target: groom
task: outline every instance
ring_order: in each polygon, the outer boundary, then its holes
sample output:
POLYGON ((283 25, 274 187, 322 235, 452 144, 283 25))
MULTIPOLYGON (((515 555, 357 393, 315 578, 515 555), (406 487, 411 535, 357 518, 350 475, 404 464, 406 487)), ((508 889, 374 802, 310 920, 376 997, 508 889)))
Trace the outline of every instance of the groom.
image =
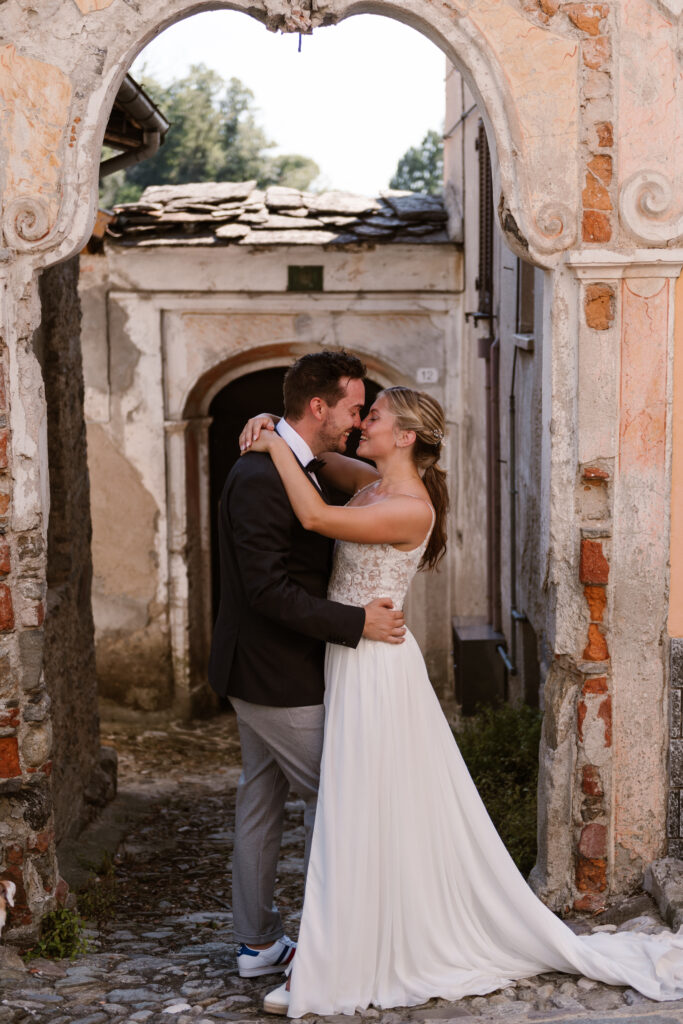
MULTIPOLYGON (((376 600, 362 608, 326 600, 333 542, 300 526, 269 456, 253 452, 238 460, 226 480, 219 511, 221 598, 213 636, 209 673, 210 684, 220 696, 229 696, 236 712, 242 751, 242 773, 238 784, 232 876, 234 936, 240 946, 237 959, 240 976, 251 977, 284 970, 294 954, 294 944, 284 935, 280 915, 272 901, 283 828, 284 806, 291 788, 305 800, 305 871, 307 867, 316 805, 323 734, 324 652, 326 642, 356 647, 361 637, 393 643, 402 643, 403 616, 388 599, 376 600)), ((318 476, 315 456, 325 451, 344 451, 350 430, 359 426, 365 398, 363 363, 349 353, 325 351, 303 356, 288 369, 284 382, 284 417, 276 428, 294 453, 313 486, 326 496, 318 476)))

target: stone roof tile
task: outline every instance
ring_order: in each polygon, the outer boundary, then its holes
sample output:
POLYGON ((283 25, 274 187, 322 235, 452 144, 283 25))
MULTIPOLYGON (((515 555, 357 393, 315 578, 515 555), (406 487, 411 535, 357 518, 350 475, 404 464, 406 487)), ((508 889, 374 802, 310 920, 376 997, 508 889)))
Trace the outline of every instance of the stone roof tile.
POLYGON ((199 246, 230 245, 316 245, 353 246, 398 243, 443 243, 449 241, 445 228, 447 214, 441 197, 388 190, 376 199, 340 191, 331 191, 318 195, 280 186, 272 186, 264 191, 256 188, 253 181, 243 182, 206 182, 174 186, 153 186, 146 189, 138 202, 114 207, 116 215, 107 233, 120 244, 150 247, 154 245, 199 246))

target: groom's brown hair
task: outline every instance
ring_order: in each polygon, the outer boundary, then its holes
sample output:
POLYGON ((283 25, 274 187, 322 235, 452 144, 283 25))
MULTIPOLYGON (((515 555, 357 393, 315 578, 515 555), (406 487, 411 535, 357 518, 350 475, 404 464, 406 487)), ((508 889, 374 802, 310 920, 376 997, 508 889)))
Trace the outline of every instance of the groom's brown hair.
POLYGON ((299 358, 287 371, 283 382, 284 413, 286 418, 296 420, 301 419, 310 400, 315 397, 323 399, 332 408, 344 395, 344 388, 339 384, 342 378, 363 379, 366 375, 366 368, 359 358, 343 350, 339 351, 322 350, 322 352, 310 353, 299 358))

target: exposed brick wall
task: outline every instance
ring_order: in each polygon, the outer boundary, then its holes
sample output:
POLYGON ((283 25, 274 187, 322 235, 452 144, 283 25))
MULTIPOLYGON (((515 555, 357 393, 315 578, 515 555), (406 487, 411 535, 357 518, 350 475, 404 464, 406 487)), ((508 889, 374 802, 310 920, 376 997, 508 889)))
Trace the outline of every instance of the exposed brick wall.
MULTIPOLYGON (((612 709, 610 687, 610 659, 607 632, 609 569, 609 523, 607 519, 602 525, 582 528, 579 561, 579 581, 582 586, 588 614, 587 632, 579 663, 584 677, 577 705, 577 794, 575 802, 574 910, 596 912, 605 906, 609 888, 608 842, 610 771, 612 736, 612 709)), ((608 498, 610 474, 602 465, 581 466, 579 486, 586 492, 595 489, 605 492, 600 504, 608 515, 610 506, 608 498)), ((586 297, 585 311, 588 325, 599 330, 608 318, 610 303, 592 287, 586 297), (599 308, 595 321, 591 319, 596 310, 596 300, 599 308)))
MULTIPOLYGON (((19 941, 34 935, 41 914, 53 906, 60 888, 54 842, 54 822, 51 783, 52 763, 52 728, 49 699, 43 672, 43 630, 35 625, 42 617, 45 594, 45 564, 40 517, 35 517, 33 529, 12 530, 13 445, 8 423, 9 413, 8 386, 10 358, 3 338, 0 342, 0 876, 16 882, 15 908, 9 913, 6 937, 19 941)), ((34 294, 29 287, 17 309, 16 323, 31 324, 34 294)), ((31 335, 20 339, 19 344, 30 350, 31 335)), ((16 350, 11 357, 19 362, 21 358, 16 350)))
POLYGON ((581 63, 581 90, 583 161, 582 203, 580 239, 590 245, 604 245, 611 242, 615 231, 613 166, 614 124, 613 46, 611 41, 610 4, 591 2, 576 2, 562 3, 558 0, 520 0, 522 8, 538 22, 547 25, 564 34, 575 34, 578 43, 581 63))

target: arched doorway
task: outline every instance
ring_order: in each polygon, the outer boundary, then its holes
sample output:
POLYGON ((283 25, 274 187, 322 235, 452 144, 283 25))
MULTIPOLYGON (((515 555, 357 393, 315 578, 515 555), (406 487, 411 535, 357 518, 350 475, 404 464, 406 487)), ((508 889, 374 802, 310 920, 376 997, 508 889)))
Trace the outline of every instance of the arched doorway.
MULTIPOLYGON (((286 367, 281 366, 252 371, 228 383, 213 398, 209 407, 211 422, 209 429, 209 503, 211 511, 211 587, 213 616, 215 617, 220 596, 217 524, 216 511, 225 481, 232 467, 239 457, 237 441, 241 428, 250 417, 266 410, 280 416, 283 412, 282 386, 286 367)), ((381 387, 376 381, 369 378, 366 382, 366 402, 362 415, 365 415, 381 387)), ((347 454, 355 455, 359 436, 354 432, 347 447, 347 454)))

